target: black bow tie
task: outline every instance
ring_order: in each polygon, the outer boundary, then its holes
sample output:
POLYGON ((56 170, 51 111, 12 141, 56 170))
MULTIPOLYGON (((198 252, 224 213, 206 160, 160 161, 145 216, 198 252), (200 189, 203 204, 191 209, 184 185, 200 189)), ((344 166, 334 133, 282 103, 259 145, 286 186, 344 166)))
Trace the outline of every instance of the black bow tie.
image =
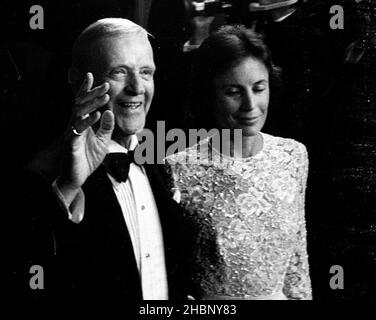
POLYGON ((104 165, 108 173, 119 182, 125 182, 128 178, 130 164, 133 163, 137 164, 134 158, 134 151, 128 151, 128 153, 111 153, 107 154, 103 162, 104 165))

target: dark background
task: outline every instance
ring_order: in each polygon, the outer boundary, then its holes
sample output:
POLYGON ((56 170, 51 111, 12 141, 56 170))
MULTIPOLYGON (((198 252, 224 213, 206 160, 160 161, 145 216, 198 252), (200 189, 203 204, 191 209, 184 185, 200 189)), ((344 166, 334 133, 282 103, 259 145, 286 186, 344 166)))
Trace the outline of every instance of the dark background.
MULTIPOLYGON (((284 90, 279 103, 272 106, 265 132, 293 138, 306 144, 310 157, 310 173, 307 191, 306 211, 311 275, 314 299, 325 300, 376 299, 376 54, 376 3, 372 0, 344 0, 316 1, 312 0, 294 19, 278 28, 272 25, 260 26, 273 53, 275 62, 284 68, 284 90), (345 17, 345 30, 332 30, 329 26, 329 9, 332 4, 343 5, 345 17), (331 275, 328 271, 332 265, 341 265, 344 270, 344 290, 332 290, 329 285, 331 275)), ((89 24, 100 18, 109 17, 126 17, 147 27, 150 8, 153 22, 149 27, 155 35, 155 51, 158 70, 156 76, 156 94, 148 125, 153 128, 155 120, 167 120, 170 127, 185 127, 181 115, 183 88, 179 87, 179 51, 185 39, 184 14, 174 0, 132 1, 100 0, 18 2, 0 0, 0 76, 1 148, 3 171, 2 183, 7 184, 35 153, 50 144, 66 127, 70 112, 72 97, 66 75, 70 62, 70 50, 76 36, 89 24), (44 30, 31 30, 29 8, 36 3, 44 8, 44 30), (157 11, 149 7, 152 2, 165 2, 157 11)), ((252 23, 239 16, 233 18, 234 22, 252 23)))

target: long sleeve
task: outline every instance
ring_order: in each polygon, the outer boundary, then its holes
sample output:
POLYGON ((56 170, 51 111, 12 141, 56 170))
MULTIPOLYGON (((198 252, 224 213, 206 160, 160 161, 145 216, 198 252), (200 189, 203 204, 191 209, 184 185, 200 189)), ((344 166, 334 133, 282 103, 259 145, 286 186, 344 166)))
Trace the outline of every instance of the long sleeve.
POLYGON ((4 261, 9 262, 6 267, 8 271, 7 280, 9 288, 9 293, 8 298, 18 303, 26 301, 45 301, 46 294, 38 294, 38 290, 32 290, 29 285, 31 275, 29 271, 33 265, 37 265, 42 266, 46 277, 46 287, 53 266, 56 260, 57 248, 57 241, 56 234, 53 227, 57 224, 72 223, 64 215, 56 201, 50 184, 40 175, 34 171, 26 170, 14 173, 14 181, 8 185, 6 190, 4 208, 7 208, 6 215, 4 223, 6 236, 5 246, 7 248, 4 261))
POLYGON ((305 215, 305 194, 308 172, 308 156, 305 147, 301 145, 302 149, 299 154, 302 158, 302 165, 298 168, 297 172, 300 183, 298 194, 299 198, 298 211, 298 222, 299 226, 297 234, 296 246, 290 259, 288 268, 285 277, 283 291, 287 298, 293 300, 312 300, 312 295, 311 284, 309 272, 309 264, 308 260, 305 215))

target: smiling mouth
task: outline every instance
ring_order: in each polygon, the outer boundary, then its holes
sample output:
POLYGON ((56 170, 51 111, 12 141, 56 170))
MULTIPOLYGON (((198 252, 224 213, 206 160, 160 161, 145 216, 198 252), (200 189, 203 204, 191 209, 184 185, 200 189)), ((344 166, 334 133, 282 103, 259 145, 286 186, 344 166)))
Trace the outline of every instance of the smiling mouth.
POLYGON ((240 121, 245 122, 253 122, 259 119, 261 117, 259 116, 255 117, 250 117, 238 118, 240 121))
POLYGON ((118 103, 118 104, 121 108, 134 110, 137 109, 142 106, 142 102, 122 102, 118 103))

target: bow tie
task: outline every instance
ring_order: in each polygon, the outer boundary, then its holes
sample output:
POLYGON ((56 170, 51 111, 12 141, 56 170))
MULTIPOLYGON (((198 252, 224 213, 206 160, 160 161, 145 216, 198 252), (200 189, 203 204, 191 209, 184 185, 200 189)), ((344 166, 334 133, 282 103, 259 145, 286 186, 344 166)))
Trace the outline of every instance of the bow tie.
POLYGON ((127 182, 129 172, 130 164, 133 163, 137 164, 134 158, 134 151, 128 151, 128 153, 111 153, 107 154, 103 162, 104 165, 108 173, 119 182, 127 182))

